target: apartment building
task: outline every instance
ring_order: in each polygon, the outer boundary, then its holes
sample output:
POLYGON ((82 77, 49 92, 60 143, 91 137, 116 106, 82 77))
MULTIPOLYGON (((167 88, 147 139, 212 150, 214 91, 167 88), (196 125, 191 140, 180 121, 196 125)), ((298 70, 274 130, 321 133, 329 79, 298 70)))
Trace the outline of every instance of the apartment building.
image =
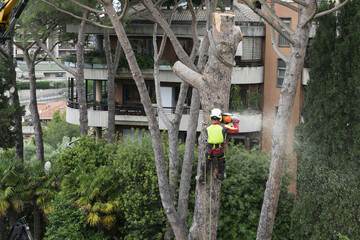
MULTIPOLYGON (((233 70, 232 79, 232 92, 230 102, 230 111, 240 119, 240 130, 239 134, 234 135, 235 141, 243 144, 249 149, 256 145, 265 150, 270 151, 273 123, 280 92, 280 83, 284 68, 276 53, 272 50, 269 27, 243 3, 238 10, 234 11, 236 23, 240 27, 244 37, 238 47, 235 59, 236 65, 233 70)), ((148 125, 138 92, 129 69, 121 66, 115 77, 116 125, 116 131, 125 135, 131 134, 131 128, 147 129, 148 125)), ((89 126, 99 129, 107 128, 107 70, 103 64, 94 63, 86 65, 85 74, 85 80, 88 109, 89 126)), ((171 65, 178 59, 169 41, 166 46, 163 63, 160 67, 160 75, 162 103, 166 112, 171 119, 174 112, 180 87, 181 80, 172 72, 171 65)), ((153 54, 152 38, 153 34, 153 23, 142 18, 135 14, 132 22, 127 25, 126 30, 134 50, 139 55, 151 58, 153 54)), ((192 47, 191 22, 191 16, 189 10, 184 9, 177 11, 172 22, 172 28, 186 51, 190 52, 192 47)), ((74 124, 79 124, 79 108, 73 76, 69 76, 69 98, 67 108, 67 121, 74 124)), ((189 91, 183 116, 180 125, 180 139, 185 140, 191 102, 191 91, 189 91)), ((143 76, 147 85, 151 99, 155 101, 154 80, 152 68, 142 69, 143 76)), ((300 84, 291 124, 291 132, 299 122, 301 105, 301 84, 300 84)), ((200 37, 205 35, 205 11, 200 10, 198 14, 198 30, 200 37)), ((87 29, 87 34, 96 35, 99 40, 102 34, 102 29, 90 25, 87 29)), ((283 18, 290 19, 290 24, 296 24, 296 19, 293 13, 284 12, 283 18)), ((78 32, 78 25, 68 25, 68 32, 78 32)), ((200 134, 202 117, 200 116, 197 130, 200 134)), ((159 119, 160 129, 166 130, 164 123, 159 119)), ((148 14, 145 9, 138 9, 141 14, 148 14)), ((164 9, 162 14, 169 14, 169 10, 164 9)), ((289 46, 282 46, 287 51, 291 50, 289 46)), ((160 42, 161 31, 159 28, 158 41, 160 42)), ((118 40, 113 36, 114 43, 118 40)), ((294 135, 290 132, 289 139, 294 135)), ((284 41, 280 37, 278 41, 284 41)))

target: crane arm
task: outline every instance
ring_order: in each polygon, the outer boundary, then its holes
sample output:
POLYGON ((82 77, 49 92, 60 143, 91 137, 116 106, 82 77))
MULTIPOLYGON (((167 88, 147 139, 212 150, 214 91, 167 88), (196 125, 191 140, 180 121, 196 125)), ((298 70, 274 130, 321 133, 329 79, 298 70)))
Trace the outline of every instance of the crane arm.
POLYGON ((8 38, 10 31, 15 24, 17 19, 19 18, 21 14, 29 0, 22 0, 21 2, 16 9, 15 12, 13 11, 15 7, 20 1, 21 0, 4 0, 1 2, 0 9, 0 42, 4 43, 8 38))

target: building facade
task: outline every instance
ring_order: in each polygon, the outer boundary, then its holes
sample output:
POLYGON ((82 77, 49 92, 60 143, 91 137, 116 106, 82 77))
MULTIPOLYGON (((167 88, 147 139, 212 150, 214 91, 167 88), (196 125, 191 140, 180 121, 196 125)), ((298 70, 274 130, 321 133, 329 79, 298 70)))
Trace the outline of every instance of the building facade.
MULTIPOLYGON (((281 81, 284 71, 284 65, 272 48, 269 27, 249 8, 242 3, 240 8, 234 12, 236 21, 236 25, 240 26, 244 38, 238 47, 235 59, 237 65, 233 68, 230 107, 230 112, 236 115, 240 120, 240 133, 234 136, 236 142, 244 144, 248 149, 257 145, 263 150, 271 151, 272 131, 276 114, 276 108, 279 100, 281 81)), ((131 133, 131 128, 147 129, 148 123, 130 70, 121 65, 115 77, 116 125, 117 132, 127 135, 131 133)), ((105 65, 94 63, 86 66, 85 73, 89 126, 99 129, 107 128, 107 71, 105 65)), ((176 53, 168 41, 163 58, 163 63, 160 67, 160 75, 162 102, 165 111, 171 119, 174 112, 180 87, 181 81, 172 71, 171 65, 177 60, 176 53)), ((152 38, 153 34, 153 23, 140 17, 134 17, 133 21, 127 25, 126 30, 135 53, 141 56, 151 58, 153 54, 152 38)), ((191 16, 188 10, 184 9, 177 12, 172 23, 172 28, 186 51, 190 52, 192 47, 191 16)), ((74 124, 79 124, 79 111, 74 80, 73 76, 68 75, 69 85, 67 115, 67 121, 74 124)), ((294 108, 288 140, 292 141, 294 128, 300 121, 302 97, 302 85, 300 82, 294 108)), ((191 91, 189 91, 185 105, 184 113, 180 125, 180 139, 185 140, 191 102, 191 91)), ((155 100, 154 79, 152 68, 144 68, 142 72, 148 88, 150 99, 155 100)), ((278 6, 282 17, 291 25, 296 26, 296 15, 278 6)), ((205 12, 200 10, 198 16, 198 30, 200 37, 205 35, 205 12)), ((87 30, 88 34, 95 35, 100 39, 103 30, 90 25, 87 30)), ((282 45, 282 50, 289 54, 290 48, 283 39, 278 38, 282 45)), ((78 25, 69 25, 67 31, 78 32, 78 25)), ((200 116, 197 130, 200 134, 201 128, 202 116, 200 116)), ((160 129, 166 130, 165 124, 159 119, 160 129)), ((159 43, 162 33, 159 29, 158 38, 159 43)), ((149 14, 144 10, 138 9, 144 15, 149 14)), ((164 15, 169 14, 170 10, 163 10, 164 15)), ((114 46, 117 40, 114 34, 113 38, 114 46)), ((156 112, 156 106, 154 100, 154 109, 156 112)), ((290 153, 292 148, 288 147, 290 153)))

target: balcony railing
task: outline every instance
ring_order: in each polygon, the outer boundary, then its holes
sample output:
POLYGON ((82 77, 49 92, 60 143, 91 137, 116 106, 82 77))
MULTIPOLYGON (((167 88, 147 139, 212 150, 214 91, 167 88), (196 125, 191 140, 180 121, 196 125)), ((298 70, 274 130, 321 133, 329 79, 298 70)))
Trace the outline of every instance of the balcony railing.
MULTIPOLYGON (((146 116, 144 108, 142 105, 129 105, 123 104, 125 105, 115 105, 115 114, 118 115, 123 115, 142 116, 146 116)), ((108 104, 98 103, 94 104, 93 102, 88 102, 87 105, 88 109, 92 109, 96 111, 107 111, 108 109, 108 104)), ((70 101, 70 100, 67 102, 67 106, 71 108, 78 109, 79 109, 79 103, 76 101, 70 101)), ((174 114, 176 109, 175 107, 163 107, 165 114, 174 114)), ((184 107, 183 114, 190 114, 190 107, 184 107)), ((153 107, 156 111, 157 111, 157 107, 153 107)))

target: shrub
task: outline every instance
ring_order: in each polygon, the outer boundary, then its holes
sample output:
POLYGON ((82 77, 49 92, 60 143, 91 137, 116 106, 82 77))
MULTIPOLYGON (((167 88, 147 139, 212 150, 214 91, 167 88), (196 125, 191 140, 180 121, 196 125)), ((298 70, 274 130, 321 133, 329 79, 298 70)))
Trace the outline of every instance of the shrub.
MULTIPOLYGON (((268 175, 270 160, 270 156, 266 153, 258 150, 254 148, 249 152, 239 145, 230 145, 227 150, 227 163, 226 172, 227 176, 222 185, 220 216, 218 234, 218 239, 234 239, 251 240, 256 238, 257 229, 263 200, 263 196, 268 175)), ((273 239, 289 239, 290 218, 288 216, 292 209, 292 205, 293 199, 291 194, 287 192, 285 187, 283 187, 274 229, 273 239)))

